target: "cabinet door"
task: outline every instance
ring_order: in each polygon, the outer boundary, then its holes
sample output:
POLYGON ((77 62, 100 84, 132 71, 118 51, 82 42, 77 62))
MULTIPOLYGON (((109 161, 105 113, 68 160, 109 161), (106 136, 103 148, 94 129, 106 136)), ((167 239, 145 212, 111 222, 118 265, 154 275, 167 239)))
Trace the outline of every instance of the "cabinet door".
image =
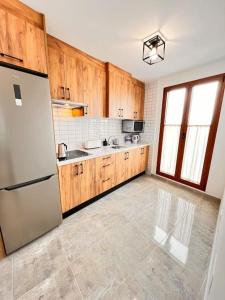
POLYGON ((45 32, 36 26, 28 22, 26 22, 26 43, 24 47, 25 48, 25 52, 26 54, 24 59, 25 61, 26 68, 42 73, 47 74, 47 66, 46 55, 45 36, 45 32))
POLYGON ((83 66, 83 62, 80 58, 76 56, 76 54, 71 51, 71 53, 70 54, 66 54, 65 75, 66 73, 66 99, 72 101, 81 103, 85 103, 84 94, 84 78, 83 71, 84 73, 83 66))
POLYGON ((147 169, 148 161, 149 151, 149 147, 147 146, 142 148, 141 148, 140 152, 141 156, 140 168, 139 171, 140 171, 139 173, 143 172, 147 169))
POLYGON ((102 117, 106 117, 106 74, 105 69, 97 68, 96 69, 96 84, 95 82, 96 90, 95 92, 97 100, 95 106, 95 116, 102 117))
POLYGON ((125 77, 124 81, 125 81, 123 94, 124 93, 122 105, 123 111, 123 118, 128 119, 133 119, 134 117, 134 88, 132 78, 128 77, 125 77))
POLYGON ((70 164, 63 166, 59 167, 59 179, 60 187, 61 201, 62 211, 63 213, 73 208, 78 205, 79 205, 80 201, 80 178, 78 174, 78 168, 79 168, 78 164, 70 164))
POLYGON ((134 102, 135 100, 134 109, 134 118, 139 120, 143 120, 144 116, 144 87, 137 85, 135 85, 134 90, 134 102))
POLYGON ((106 96, 105 81, 106 79, 104 70, 97 66, 88 62, 84 62, 84 101, 88 104, 88 108, 86 110, 86 115, 90 116, 91 117, 103 117, 105 116, 106 102, 106 96))
POLYGON ((118 118, 122 118, 122 109, 121 105, 122 99, 121 101, 122 96, 123 82, 123 77, 120 73, 112 72, 110 71, 108 75, 109 76, 108 81, 108 92, 109 112, 109 117, 118 118))
POLYGON ((20 66, 24 66, 25 55, 24 51, 25 39, 25 21, 21 18, 15 15, 10 13, 6 10, 0 9, 0 52, 1 53, 0 60, 8 63, 20 66))
POLYGON ((116 154, 116 169, 115 179, 116 185, 117 185, 123 182, 127 179, 127 152, 121 152, 116 154))
POLYGON ((126 179, 128 179, 138 174, 137 172, 137 168, 138 160, 139 160, 137 154, 137 149, 133 149, 133 150, 128 151, 127 158, 127 168, 126 179))
POLYGON ((95 69, 93 65, 89 63, 85 60, 83 63, 83 81, 84 99, 84 103, 88 104, 88 107, 84 110, 86 110, 86 115, 90 116, 94 116, 95 108, 95 100, 96 100, 95 96, 96 80, 95 73, 95 69))
POLYGON ((49 68, 49 73, 50 87, 51 95, 52 99, 65 99, 65 86, 64 57, 63 53, 60 48, 54 47, 53 47, 49 45, 48 48, 49 68))
POLYGON ((96 159, 96 193, 99 194, 100 194, 112 188, 115 184, 115 156, 113 155, 109 155, 111 156, 100 157, 96 159))
POLYGON ((95 159, 89 159, 91 160, 82 161, 79 165, 79 171, 80 189, 80 203, 82 203, 96 196, 95 181, 95 159))

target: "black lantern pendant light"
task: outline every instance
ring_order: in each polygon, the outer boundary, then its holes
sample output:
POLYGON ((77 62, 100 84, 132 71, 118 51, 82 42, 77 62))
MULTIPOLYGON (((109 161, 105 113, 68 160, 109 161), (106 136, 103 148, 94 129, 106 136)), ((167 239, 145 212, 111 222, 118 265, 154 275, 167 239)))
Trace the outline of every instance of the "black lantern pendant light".
POLYGON ((143 42, 143 61, 149 64, 150 65, 157 63, 163 60, 164 60, 165 54, 165 42, 163 38, 158 34, 155 35, 148 39, 143 42))

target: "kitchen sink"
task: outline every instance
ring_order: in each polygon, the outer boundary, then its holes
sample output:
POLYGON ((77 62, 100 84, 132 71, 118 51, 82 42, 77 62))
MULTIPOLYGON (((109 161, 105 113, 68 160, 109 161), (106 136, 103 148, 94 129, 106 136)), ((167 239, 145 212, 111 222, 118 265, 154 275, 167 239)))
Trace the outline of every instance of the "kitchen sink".
POLYGON ((113 146, 111 146, 111 148, 116 149, 120 149, 125 147, 126 146, 115 145, 113 146))
POLYGON ((73 150, 71 151, 67 151, 66 153, 66 157, 62 159, 58 159, 61 160, 68 160, 78 158, 87 156, 92 155, 84 151, 80 150, 73 150))

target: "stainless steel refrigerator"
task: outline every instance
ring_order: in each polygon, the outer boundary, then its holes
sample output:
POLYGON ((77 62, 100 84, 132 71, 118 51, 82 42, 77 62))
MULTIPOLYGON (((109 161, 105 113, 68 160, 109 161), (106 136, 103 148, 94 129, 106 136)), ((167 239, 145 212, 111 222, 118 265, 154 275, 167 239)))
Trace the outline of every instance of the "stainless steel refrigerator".
POLYGON ((62 218, 61 211, 54 139, 50 99, 49 84, 48 79, 3 67, 0 67, 0 226, 3 238, 5 249, 7 254, 12 252, 47 232, 61 223, 62 218))

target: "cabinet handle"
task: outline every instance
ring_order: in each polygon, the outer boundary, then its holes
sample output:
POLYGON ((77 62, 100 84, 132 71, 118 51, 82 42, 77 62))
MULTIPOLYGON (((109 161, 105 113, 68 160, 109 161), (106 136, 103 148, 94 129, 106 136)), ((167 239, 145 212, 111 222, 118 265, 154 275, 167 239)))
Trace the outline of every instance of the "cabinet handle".
POLYGON ((107 167, 111 165, 110 162, 109 164, 103 165, 103 167, 107 167))
POLYGON ((112 156, 109 156, 101 158, 104 160, 112 158, 110 157, 112 156))
POLYGON ((79 174, 80 175, 84 174, 83 173, 83 164, 82 163, 78 166, 80 166, 81 170, 79 174))
POLYGON ((79 175, 78 169, 78 165, 73 166, 75 167, 75 176, 79 175))
POLYGON ((122 116, 120 117, 123 117, 123 109, 121 109, 122 111, 122 116))
POLYGON ((64 99, 65 99, 65 89, 62 85, 60 88, 62 92, 62 94, 61 98, 64 99))
POLYGON ((117 116, 121 117, 121 109, 118 109, 119 115, 117 116))
POLYGON ((124 160, 130 159, 129 158, 129 152, 125 152, 124 155, 125 153, 124 160))
POLYGON ((108 181, 112 178, 108 178, 102 181, 103 183, 108 181))
POLYGON ((67 97, 66 95, 66 99, 69 100, 70 100, 70 89, 68 88, 66 88, 67 93, 65 93, 69 96, 67 97))
POLYGON ((136 117, 136 113, 134 111, 134 120, 136 117))
POLYGON ((0 53, 1 56, 4 57, 16 60, 20 62, 23 62, 23 59, 19 58, 16 57, 8 54, 2 53, 0 53))
POLYGON ((128 159, 127 158, 127 152, 125 152, 124 155, 124 160, 128 159))

